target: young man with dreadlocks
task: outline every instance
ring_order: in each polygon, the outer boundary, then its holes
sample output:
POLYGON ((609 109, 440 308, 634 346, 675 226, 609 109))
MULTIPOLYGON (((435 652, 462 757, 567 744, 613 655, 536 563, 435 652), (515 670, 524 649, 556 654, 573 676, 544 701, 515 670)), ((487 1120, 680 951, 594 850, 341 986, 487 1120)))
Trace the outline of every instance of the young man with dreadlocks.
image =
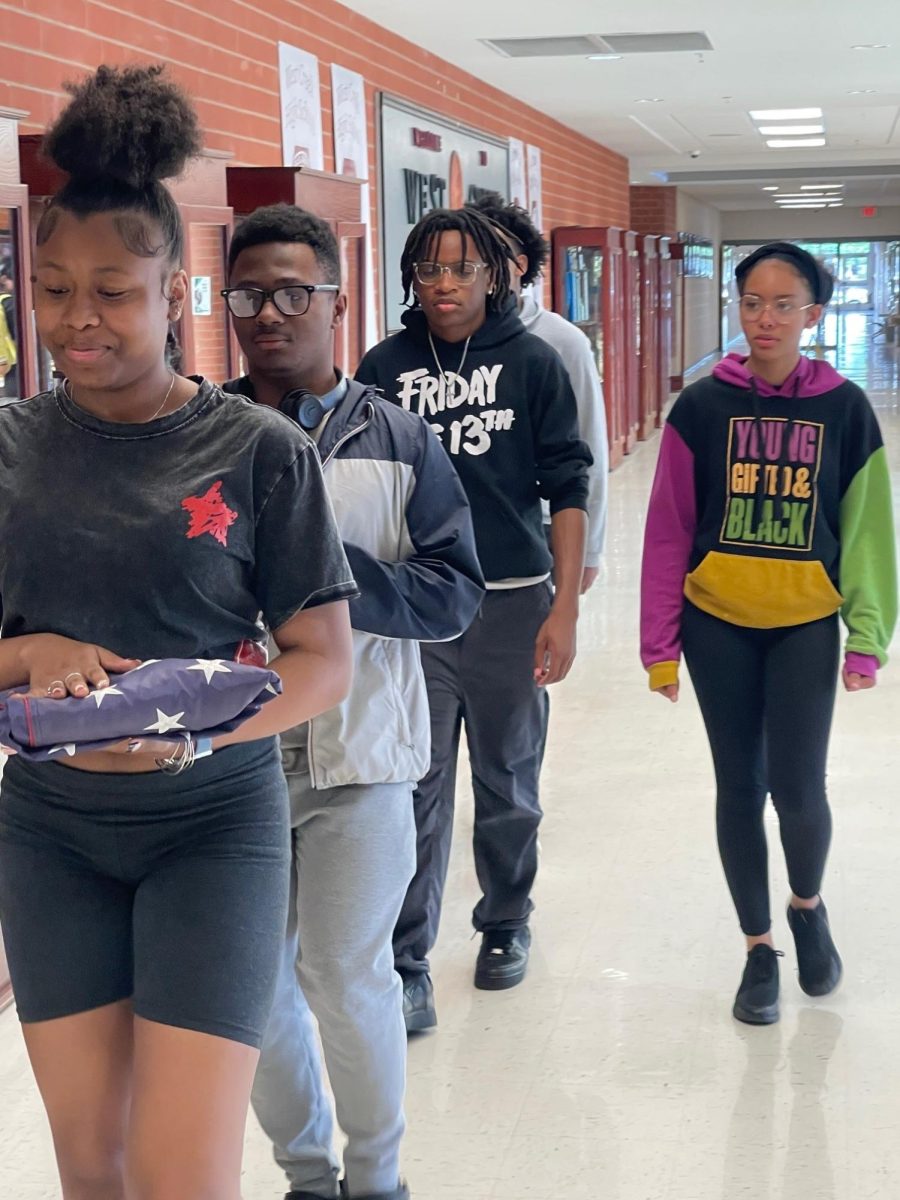
POLYGON ((530 943, 531 892, 537 869, 540 769, 546 724, 547 686, 565 678, 574 660, 577 618, 584 565, 590 451, 579 439, 575 399, 560 358, 546 343, 524 330, 509 285, 509 250, 484 216, 470 209, 433 211, 410 232, 401 261, 405 300, 415 297, 402 331, 367 353, 356 379, 379 387, 386 398, 429 420, 455 465, 471 505, 479 557, 488 590, 476 621, 457 642, 422 647, 432 725, 432 766, 416 791, 417 869, 395 932, 395 964, 404 981, 404 1010, 409 1031, 425 1029, 437 1024, 427 955, 436 941, 451 840, 456 770, 461 726, 465 720, 475 799, 474 861, 483 895, 474 912, 474 927, 483 934, 475 975, 475 987, 494 990, 516 986, 525 976, 530 943), (541 498, 548 500, 552 512, 556 591, 549 584, 551 561, 542 526, 541 498))
MULTIPOLYGON (((575 395, 580 435, 590 448, 594 462, 589 476, 588 531, 582 595, 596 583, 605 541, 609 460, 606 416, 600 379, 590 343, 583 331, 559 314, 540 305, 538 289, 541 276, 549 255, 549 245, 524 208, 507 202, 499 193, 485 193, 470 206, 482 213, 502 236, 511 250, 510 287, 518 302, 519 317, 526 329, 551 345, 562 359, 575 395)), ((549 506, 544 502, 545 529, 550 525, 549 506)))

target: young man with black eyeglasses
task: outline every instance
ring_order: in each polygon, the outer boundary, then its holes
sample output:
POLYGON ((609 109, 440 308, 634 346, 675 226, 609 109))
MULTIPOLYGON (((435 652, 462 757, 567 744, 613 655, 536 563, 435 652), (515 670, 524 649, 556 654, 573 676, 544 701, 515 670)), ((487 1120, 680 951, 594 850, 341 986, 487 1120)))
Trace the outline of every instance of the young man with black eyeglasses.
POLYGON ((510 250, 485 217, 471 209, 429 213, 410 233, 400 264, 406 298, 415 302, 403 318, 405 329, 368 352, 357 372, 358 381, 377 386, 388 400, 429 420, 458 472, 472 507, 479 558, 488 587, 478 618, 458 641, 422 648, 432 723, 432 766, 415 793, 419 862, 394 936, 395 961, 404 981, 404 1011, 410 1032, 437 1024, 427 955, 436 941, 451 841, 457 760, 462 722, 466 726, 475 801, 474 861, 483 894, 472 919, 483 936, 474 979, 477 988, 497 990, 516 986, 525 976, 530 944, 531 891, 537 871, 540 769, 546 728, 547 686, 566 678, 575 657, 577 620, 584 565, 590 451, 579 439, 575 400, 561 359, 546 343, 524 330, 509 285, 510 250), (551 504, 555 593, 549 581, 551 560, 542 524, 541 497, 551 504))
POLYGON ((429 763, 429 718, 418 642, 455 638, 469 625, 483 593, 469 509, 458 478, 426 422, 381 401, 372 389, 344 377, 333 366, 334 333, 345 315, 337 244, 326 222, 296 208, 282 205, 258 210, 239 226, 231 244, 226 299, 250 373, 225 389, 280 410, 317 441, 327 487, 361 597, 351 602, 355 680, 344 704, 282 737, 282 756, 290 793, 294 866, 289 924, 280 978, 253 1092, 253 1107, 291 1183, 290 1200, 405 1200, 409 1192, 399 1180, 406 1056, 400 982, 394 971, 391 937, 416 857, 412 788, 429 763), (343 1181, 333 1145, 331 1108, 323 1085, 316 1022, 341 1129, 347 1137, 343 1181))

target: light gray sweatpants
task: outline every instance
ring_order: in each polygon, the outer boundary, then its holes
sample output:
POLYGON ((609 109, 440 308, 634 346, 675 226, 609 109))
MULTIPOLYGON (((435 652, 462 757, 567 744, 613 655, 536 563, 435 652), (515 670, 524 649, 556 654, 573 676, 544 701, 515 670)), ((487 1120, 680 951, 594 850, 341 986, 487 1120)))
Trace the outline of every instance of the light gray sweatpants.
POLYGON ((328 1198, 337 1197, 340 1161, 335 1151, 332 1112, 325 1089, 315 1025, 317 1021, 339 1124, 348 1139, 342 1161, 351 1198, 394 1192, 400 1179, 399 1149, 404 1130, 407 1037, 402 1012, 402 984, 393 967, 392 934, 405 893, 415 869, 415 828, 411 784, 356 785, 317 791, 311 787, 306 751, 286 750, 283 756, 291 803, 294 858, 287 935, 275 998, 263 1044, 252 1096, 254 1110, 293 1189, 328 1198))

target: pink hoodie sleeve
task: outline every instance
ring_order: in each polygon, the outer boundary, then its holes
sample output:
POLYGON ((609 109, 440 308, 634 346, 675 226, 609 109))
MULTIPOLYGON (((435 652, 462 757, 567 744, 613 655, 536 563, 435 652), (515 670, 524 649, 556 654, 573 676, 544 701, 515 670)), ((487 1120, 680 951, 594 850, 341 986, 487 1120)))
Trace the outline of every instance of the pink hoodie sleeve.
POLYGON ((641 659, 650 676, 650 686, 655 689, 676 682, 681 652, 681 620, 684 600, 683 593, 696 526, 696 508, 693 453, 670 422, 664 429, 645 528, 641 588, 641 659))

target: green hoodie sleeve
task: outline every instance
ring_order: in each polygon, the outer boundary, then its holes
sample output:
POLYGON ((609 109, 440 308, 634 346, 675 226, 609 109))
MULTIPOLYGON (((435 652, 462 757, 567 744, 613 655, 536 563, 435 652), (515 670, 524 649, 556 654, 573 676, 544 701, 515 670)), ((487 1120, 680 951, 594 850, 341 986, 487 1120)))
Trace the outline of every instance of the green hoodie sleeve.
POLYGON ((844 598, 842 615, 848 630, 847 651, 876 657, 882 666, 887 662, 887 651, 897 619, 897 573, 892 499, 889 468, 884 444, 875 448, 852 478, 843 496, 840 507, 841 562, 840 567, 840 590, 844 598))

